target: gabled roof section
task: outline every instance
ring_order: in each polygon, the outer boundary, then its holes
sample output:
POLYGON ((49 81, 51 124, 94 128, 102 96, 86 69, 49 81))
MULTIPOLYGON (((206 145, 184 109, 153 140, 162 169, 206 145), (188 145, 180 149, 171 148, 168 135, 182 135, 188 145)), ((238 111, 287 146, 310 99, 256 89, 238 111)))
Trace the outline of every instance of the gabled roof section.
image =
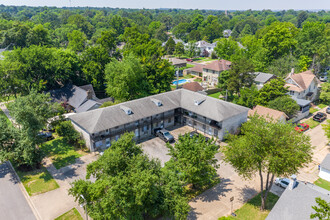
POLYGON ((88 100, 85 102, 77 108, 75 110, 76 113, 86 112, 87 111, 94 107, 96 105, 97 107, 101 106, 101 103, 99 103, 93 100, 88 100))
POLYGON ((202 86, 197 82, 191 82, 189 83, 185 83, 182 87, 185 89, 195 92, 202 91, 204 90, 202 86))
POLYGON ((73 115, 69 117, 73 122, 77 124, 91 134, 106 130, 107 129, 125 124, 131 123, 138 120, 168 111, 176 109, 180 107, 193 112, 217 121, 222 121, 224 120, 245 112, 247 113, 249 109, 245 107, 241 106, 214 98, 206 96, 202 94, 184 89, 180 89, 130 101, 107 107, 73 115), (133 114, 127 115, 121 108, 122 105, 132 110, 133 114), (158 99, 162 104, 161 106, 157 106, 151 99, 158 99), (195 105, 195 100, 205 100, 198 105, 195 105))
POLYGON ((195 66, 187 69, 187 71, 192 71, 196 72, 201 73, 203 72, 203 68, 206 66, 202 64, 196 64, 195 66))
POLYGON ((51 97, 54 101, 59 102, 66 102, 75 108, 77 108, 84 103, 87 99, 87 93, 85 90, 78 87, 74 85, 68 85, 64 87, 63 88, 49 91, 51 97))
POLYGON ((228 70, 232 67, 229 66, 231 66, 231 62, 223 59, 219 60, 217 60, 212 62, 208 64, 203 67, 204 69, 208 69, 216 71, 221 71, 228 70))
POLYGON ((250 117, 254 115, 255 114, 257 114, 268 119, 267 117, 269 117, 275 120, 279 120, 282 117, 288 118, 288 117, 284 112, 276 110, 266 107, 258 105, 252 110, 249 110, 248 116, 250 117))
POLYGON ((295 85, 291 83, 287 83, 287 86, 289 86, 289 90, 297 91, 298 92, 306 90, 310 85, 316 76, 315 76, 311 70, 309 70, 304 72, 296 74, 289 74, 289 75, 286 79, 287 82, 289 78, 290 79, 294 81, 296 85, 295 85))
POLYGON ((276 77, 275 75, 267 73, 260 72, 256 72, 255 74, 256 76, 254 80, 256 82, 266 83, 267 82, 273 78, 276 77))

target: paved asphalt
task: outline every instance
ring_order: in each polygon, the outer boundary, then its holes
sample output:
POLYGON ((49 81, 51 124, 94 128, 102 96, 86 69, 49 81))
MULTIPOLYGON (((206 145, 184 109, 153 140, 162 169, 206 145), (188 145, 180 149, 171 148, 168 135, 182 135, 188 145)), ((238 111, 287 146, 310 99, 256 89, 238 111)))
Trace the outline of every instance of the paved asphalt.
POLYGON ((8 164, 7 163, 0 164, 0 219, 13 220, 21 219, 28 220, 36 220, 36 219, 32 211, 19 187, 18 182, 8 164))

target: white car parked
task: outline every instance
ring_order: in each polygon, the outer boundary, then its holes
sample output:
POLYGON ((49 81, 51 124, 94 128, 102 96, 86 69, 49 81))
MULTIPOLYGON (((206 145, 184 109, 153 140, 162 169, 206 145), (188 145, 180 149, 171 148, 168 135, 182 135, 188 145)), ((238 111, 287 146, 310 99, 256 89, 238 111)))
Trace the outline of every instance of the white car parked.
POLYGON ((288 184, 289 186, 290 180, 287 178, 276 178, 275 181, 275 185, 279 186, 283 188, 287 188, 288 184))

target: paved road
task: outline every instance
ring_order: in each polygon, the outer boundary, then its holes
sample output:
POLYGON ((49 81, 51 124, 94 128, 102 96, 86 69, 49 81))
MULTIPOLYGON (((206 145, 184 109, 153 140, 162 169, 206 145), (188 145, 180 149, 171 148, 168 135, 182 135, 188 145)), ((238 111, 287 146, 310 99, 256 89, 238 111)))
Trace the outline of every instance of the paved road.
POLYGON ((13 220, 21 219, 28 220, 36 220, 36 219, 18 184, 19 184, 12 171, 7 163, 2 163, 4 164, 0 164, 0 219, 13 220))

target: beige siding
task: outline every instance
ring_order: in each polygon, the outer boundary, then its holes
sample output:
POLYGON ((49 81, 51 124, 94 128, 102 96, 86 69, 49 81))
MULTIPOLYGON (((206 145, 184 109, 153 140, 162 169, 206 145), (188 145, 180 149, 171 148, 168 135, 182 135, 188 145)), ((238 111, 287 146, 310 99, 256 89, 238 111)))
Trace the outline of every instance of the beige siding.
POLYGON ((76 124, 75 122, 71 121, 72 124, 76 130, 77 131, 81 134, 86 143, 86 146, 91 150, 89 151, 94 151, 93 145, 91 141, 89 133, 76 124))

